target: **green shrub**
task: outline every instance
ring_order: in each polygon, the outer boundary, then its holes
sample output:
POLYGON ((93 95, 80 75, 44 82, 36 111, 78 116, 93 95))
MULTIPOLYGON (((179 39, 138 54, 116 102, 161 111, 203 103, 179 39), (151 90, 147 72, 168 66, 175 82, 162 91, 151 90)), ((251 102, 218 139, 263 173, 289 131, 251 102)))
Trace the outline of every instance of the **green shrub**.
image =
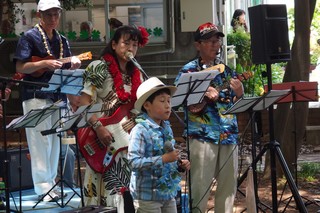
POLYGON ((301 169, 300 170, 298 174, 298 176, 309 181, 315 180, 317 174, 320 174, 320 163, 308 162, 310 163, 303 163, 299 165, 301 169))
MULTIPOLYGON (((243 82, 245 94, 245 96, 259 96, 263 95, 264 91, 264 85, 267 85, 267 78, 266 78, 268 74, 266 70, 266 65, 256 65, 252 63, 251 50, 251 43, 250 34, 242 30, 237 30, 236 32, 232 32, 227 35, 227 45, 234 45, 237 56, 235 71, 240 74, 245 72, 253 74, 251 78, 243 82)), ((281 63, 277 64, 272 64, 271 67, 272 83, 278 83, 282 82, 283 77, 285 69, 284 68, 287 63, 281 63)))

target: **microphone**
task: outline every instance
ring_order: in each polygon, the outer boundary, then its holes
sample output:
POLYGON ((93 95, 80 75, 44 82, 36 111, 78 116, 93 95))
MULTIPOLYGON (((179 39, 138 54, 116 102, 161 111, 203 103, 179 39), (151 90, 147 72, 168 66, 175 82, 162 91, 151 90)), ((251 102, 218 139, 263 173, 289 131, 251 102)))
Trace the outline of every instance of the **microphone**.
POLYGON ((133 52, 127 52, 126 51, 125 56, 128 60, 132 61, 132 62, 143 74, 148 80, 149 77, 148 76, 142 68, 141 66, 134 57, 132 53, 133 52))
POLYGON ((141 66, 134 57, 132 53, 133 52, 126 52, 125 54, 126 58, 132 61, 136 67, 140 70, 142 69, 141 66))
MULTIPOLYGON (((164 144, 163 150, 164 148, 165 153, 168 153, 174 151, 174 149, 172 143, 170 141, 166 141, 164 144)), ((182 164, 182 162, 179 156, 178 160, 177 160, 179 164, 182 164)))
MULTIPOLYGON (((166 154, 167 153, 172 152, 174 149, 172 143, 170 141, 166 141, 164 144, 164 148, 163 148, 166 154)), ((184 170, 181 166, 182 165, 182 161, 179 156, 177 161, 178 163, 178 171, 181 172, 185 172, 185 168, 184 170)))

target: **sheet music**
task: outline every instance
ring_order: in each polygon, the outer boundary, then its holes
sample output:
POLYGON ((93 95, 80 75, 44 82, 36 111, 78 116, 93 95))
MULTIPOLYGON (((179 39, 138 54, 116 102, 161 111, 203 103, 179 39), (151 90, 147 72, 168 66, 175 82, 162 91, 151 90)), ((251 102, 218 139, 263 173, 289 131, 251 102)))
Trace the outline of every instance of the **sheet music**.
POLYGON ((283 97, 288 94, 289 94, 290 90, 272 90, 262 96, 256 97, 244 97, 238 100, 234 105, 224 112, 221 114, 234 114, 244 112, 248 110, 256 111, 260 111, 265 109, 269 107, 271 105, 277 100, 283 97))
POLYGON ((264 97, 264 98, 260 100, 257 104, 255 104, 252 110, 255 111, 260 111, 267 108, 275 102, 280 98, 288 94, 289 94, 290 90, 288 89, 286 90, 272 90, 267 93, 264 97))
POLYGON ((81 90, 83 89, 83 80, 82 76, 85 70, 84 69, 68 70, 56 69, 49 82, 49 87, 47 88, 42 88, 41 91, 46 92, 56 92, 59 88, 61 93, 66 94, 79 95, 81 90))
POLYGON ((221 72, 217 70, 211 70, 209 71, 194 72, 188 73, 182 73, 176 86, 177 86, 177 90, 173 96, 171 102, 172 107, 178 106, 180 105, 185 101, 186 95, 188 95, 187 104, 190 105, 199 103, 203 98, 205 92, 209 86, 211 81, 212 80, 221 72))
POLYGON ((238 113, 246 111, 251 107, 252 107, 253 104, 258 101, 261 97, 243 97, 237 101, 233 106, 224 112, 221 114, 223 114, 238 113))
POLYGON ((35 109, 30 111, 24 115, 12 120, 6 127, 8 130, 22 128, 22 127, 25 128, 35 127, 44 120, 51 115, 57 110, 59 110, 60 106, 58 105, 53 104, 45 108, 43 108, 35 109))
POLYGON ((77 127, 79 128, 84 127, 88 125, 88 123, 87 123, 89 119, 90 119, 93 114, 97 113, 101 113, 102 105, 102 103, 98 103, 93 105, 92 105, 90 109, 88 109, 86 115, 85 114, 79 123, 78 123, 77 127))
POLYGON ((68 117, 65 117, 62 119, 66 121, 61 124, 62 127, 61 128, 57 128, 57 130, 55 131, 59 132, 66 131, 70 129, 79 117, 83 116, 82 113, 91 105, 83 105, 78 108, 74 114, 68 117))

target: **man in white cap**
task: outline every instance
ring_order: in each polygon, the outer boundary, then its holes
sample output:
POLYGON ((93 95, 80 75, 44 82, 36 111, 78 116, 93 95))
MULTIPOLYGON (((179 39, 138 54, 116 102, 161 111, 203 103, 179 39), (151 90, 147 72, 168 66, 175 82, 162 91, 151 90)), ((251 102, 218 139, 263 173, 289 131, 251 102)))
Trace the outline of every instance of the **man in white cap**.
MULTIPOLYGON (((24 80, 35 82, 47 83, 50 79, 55 69, 76 69, 80 67, 81 63, 79 59, 73 56, 70 63, 62 63, 59 59, 71 56, 69 44, 65 37, 59 33, 56 29, 58 27, 62 9, 59 0, 40 0, 37 9, 37 15, 39 19, 39 23, 33 28, 25 32, 18 42, 14 59, 16 64, 16 71, 25 74, 24 80)), ((53 188, 57 174, 58 162, 59 162, 60 142, 58 135, 54 134, 43 136, 41 131, 50 129, 59 118, 59 112, 52 115, 39 124, 34 128, 26 128, 26 133, 28 145, 31 157, 32 173, 34 187, 35 191, 39 196, 39 200, 50 201, 58 201, 62 196, 58 188, 53 188)), ((64 94, 43 93, 39 92, 40 87, 23 85, 22 91, 23 107, 24 114, 28 113, 30 110, 43 107, 43 106, 52 104, 61 99, 67 101, 64 94)))

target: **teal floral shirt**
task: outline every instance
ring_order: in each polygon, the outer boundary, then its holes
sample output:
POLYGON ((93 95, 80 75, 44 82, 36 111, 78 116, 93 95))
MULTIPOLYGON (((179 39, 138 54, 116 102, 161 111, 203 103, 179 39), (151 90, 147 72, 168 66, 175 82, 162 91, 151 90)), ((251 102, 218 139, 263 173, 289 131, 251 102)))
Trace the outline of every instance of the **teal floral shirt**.
POLYGON ((178 169, 177 162, 167 163, 162 163, 162 156, 165 152, 163 148, 165 141, 171 141, 173 147, 174 143, 175 143, 169 121, 163 121, 161 126, 154 122, 146 113, 141 113, 136 119, 137 125, 131 130, 129 142, 128 154, 129 164, 132 170, 130 182, 130 191, 134 200, 146 200, 161 201, 170 200, 176 197, 178 189, 179 191, 181 178, 178 169))
MULTIPOLYGON (((229 68, 226 65, 224 71, 217 75, 211 82, 211 86, 215 87, 219 92, 219 97, 218 101, 212 102, 207 102, 206 106, 201 113, 194 114, 188 111, 188 127, 188 132, 185 128, 184 135, 195 138, 199 139, 199 140, 216 144, 237 144, 238 138, 238 127, 236 115, 232 114, 223 115, 223 113, 233 105, 233 98, 235 95, 228 85, 229 85, 230 78, 236 77, 236 73, 229 68)), ((203 70, 202 66, 198 58, 183 66, 178 75, 175 81, 176 85, 182 73, 194 72, 198 72, 203 70)), ((187 117, 185 115, 185 120, 187 117)))

